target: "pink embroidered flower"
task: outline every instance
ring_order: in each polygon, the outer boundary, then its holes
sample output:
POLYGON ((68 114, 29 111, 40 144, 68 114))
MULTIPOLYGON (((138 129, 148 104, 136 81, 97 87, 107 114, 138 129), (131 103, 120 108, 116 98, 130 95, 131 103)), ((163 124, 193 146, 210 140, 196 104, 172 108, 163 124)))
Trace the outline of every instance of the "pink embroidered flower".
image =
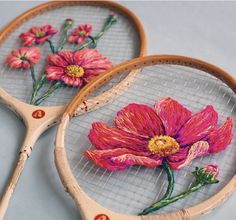
POLYGON ((85 25, 81 25, 73 30, 70 36, 69 36, 67 41, 70 43, 76 43, 80 44, 85 42, 88 38, 90 35, 92 31, 92 26, 88 24, 83 24, 85 25))
POLYGON ((39 49, 37 48, 30 48, 22 47, 20 48, 11 52, 11 53, 6 59, 7 64, 12 68, 18 69, 17 68, 29 69, 31 65, 38 63, 41 53, 39 49))
POLYGON ((58 81, 59 80, 70 86, 81 86, 108 69, 112 66, 112 63, 105 57, 100 54, 97 50, 91 49, 86 49, 78 51, 73 51, 65 50, 61 51, 57 54, 53 54, 49 55, 47 59, 50 65, 46 67, 45 72, 47 75, 48 80, 54 80, 58 81))
POLYGON ((218 115, 212 106, 206 106, 203 110, 193 116, 190 111, 176 101, 170 98, 164 98, 155 104, 154 109, 146 105, 138 104, 130 104, 119 111, 114 120, 116 127, 111 127, 101 122, 94 122, 89 134, 89 138, 91 142, 96 148, 96 150, 86 150, 85 156, 99 166, 112 171, 123 170, 132 165, 143 165, 151 168, 161 165, 163 161, 166 161, 172 169, 179 169, 188 164, 195 158, 224 150, 230 144, 232 137, 233 122, 231 118, 227 118, 225 122, 221 127, 217 127, 218 115))
POLYGON ((51 25, 43 25, 45 26, 37 27, 32 27, 28 32, 20 34, 20 36, 19 36, 23 44, 23 45, 27 46, 31 46, 35 44, 41 44, 45 42, 45 41, 49 39, 59 31, 51 25))

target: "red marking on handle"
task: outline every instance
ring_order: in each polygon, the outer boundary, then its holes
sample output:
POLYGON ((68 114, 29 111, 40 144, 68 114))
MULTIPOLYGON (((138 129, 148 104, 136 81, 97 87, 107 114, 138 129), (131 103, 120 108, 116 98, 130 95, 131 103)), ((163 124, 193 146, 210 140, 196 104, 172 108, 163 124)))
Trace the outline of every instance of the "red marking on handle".
POLYGON ((103 214, 99 214, 95 216, 94 220, 110 220, 110 219, 107 215, 103 214))
POLYGON ((45 111, 44 111, 40 109, 37 109, 39 110, 35 110, 32 114, 32 117, 36 119, 40 119, 44 117, 45 115, 45 111))

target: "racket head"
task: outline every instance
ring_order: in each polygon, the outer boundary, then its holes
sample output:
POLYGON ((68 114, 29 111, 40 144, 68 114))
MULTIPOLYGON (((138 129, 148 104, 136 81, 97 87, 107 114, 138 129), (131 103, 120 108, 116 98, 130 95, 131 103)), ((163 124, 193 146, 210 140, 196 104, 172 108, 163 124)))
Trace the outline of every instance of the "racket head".
POLYGON ((194 179, 191 173, 196 166, 201 167, 211 163, 216 163, 220 168, 220 184, 203 188, 194 195, 159 210, 158 215, 144 216, 126 216, 137 214, 157 200, 161 198, 167 185, 165 174, 159 168, 154 169, 132 166, 128 170, 117 172, 111 172, 98 167, 82 155, 86 150, 93 147, 87 136, 93 122, 100 121, 114 127, 113 120, 119 110, 130 103, 146 104, 152 107, 162 97, 171 96, 179 102, 195 113, 201 110, 207 105, 212 104, 218 113, 220 125, 228 116, 233 118, 235 124, 236 107, 235 102, 236 82, 235 78, 216 66, 196 59, 180 56, 162 55, 145 57, 132 60, 118 66, 93 80, 91 84, 83 88, 67 107, 58 129, 55 148, 55 161, 57 169, 63 184, 79 206, 85 219, 95 219, 96 214, 103 213, 112 219, 158 219, 164 216, 167 219, 185 219, 207 213, 216 207, 232 193, 236 185, 235 164, 235 128, 233 132, 234 137, 232 142, 228 148, 218 154, 197 158, 179 171, 175 171, 176 179, 175 195, 180 193, 193 184, 194 179), (77 118, 71 119, 77 106, 84 102, 89 95, 99 88, 105 83, 115 77, 135 69, 142 69, 132 85, 112 103, 100 109, 77 118), (94 211, 90 211, 92 206, 94 211))
MULTIPOLYGON (((0 66, 0 87, 6 91, 9 95, 14 97, 23 102, 27 102, 30 100, 32 84, 32 80, 28 71, 17 70, 8 68, 5 63, 5 59, 13 49, 19 48, 21 44, 18 38, 20 34, 28 31, 30 27, 50 24, 60 30, 61 27, 65 19, 70 18, 74 19, 75 22, 72 29, 81 24, 87 23, 93 25, 93 30, 92 35, 97 34, 101 29, 110 12, 118 13, 118 22, 114 25, 107 32, 98 42, 97 50, 102 54, 112 61, 114 65, 122 62, 128 59, 144 55, 146 48, 146 39, 143 27, 138 18, 129 10, 118 3, 102 1, 56 1, 44 3, 29 10, 19 16, 7 25, 0 33, 0 55, 1 59, 0 66)), ((43 105, 48 106, 52 106, 65 105, 73 96, 79 90, 75 88, 62 87, 60 91, 56 91, 50 98, 45 101, 43 105), (63 92, 63 96, 59 95, 63 92)), ((40 61, 35 67, 36 74, 40 74, 46 63, 46 55, 51 53, 49 47, 46 43, 42 45, 37 45, 40 49, 42 53, 40 61)), ((62 36, 62 33, 57 33, 52 39, 53 43, 57 43, 62 36)), ((67 44, 65 48, 73 50, 77 48, 75 45, 67 44)), ((47 85, 44 91, 42 88, 40 95, 44 93, 47 88, 47 85)), ((0 90, 0 97, 3 96, 0 90)))

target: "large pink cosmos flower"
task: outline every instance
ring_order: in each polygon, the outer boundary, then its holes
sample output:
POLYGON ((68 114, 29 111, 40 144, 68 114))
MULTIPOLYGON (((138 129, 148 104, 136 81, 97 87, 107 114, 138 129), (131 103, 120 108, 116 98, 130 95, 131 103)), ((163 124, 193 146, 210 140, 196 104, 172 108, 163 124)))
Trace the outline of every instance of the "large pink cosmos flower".
POLYGON ((12 68, 16 68, 15 69, 19 68, 28 69, 39 61, 41 53, 39 49, 37 48, 30 48, 22 47, 20 48, 11 52, 11 53, 6 59, 7 64, 12 68))
POLYGON ((45 42, 45 41, 49 39, 59 31, 57 29, 50 25, 43 25, 45 26, 37 27, 33 27, 27 32, 20 34, 20 36, 19 36, 23 44, 23 45, 27 46, 31 46, 35 44, 41 44, 45 42))
POLYGON ((57 54, 53 54, 49 55, 47 59, 50 65, 46 67, 45 72, 47 76, 48 80, 57 81, 62 81, 66 84, 70 86, 82 86, 83 84, 88 82, 95 77, 108 69, 112 66, 112 62, 105 57, 100 54, 97 50, 91 49, 86 49, 78 51, 73 51, 65 50, 61 51, 57 54))
POLYGON ((88 38, 92 31, 92 25, 88 24, 83 24, 85 25, 81 25, 73 30, 67 40, 70 43, 76 43, 80 44, 85 42, 88 38))
POLYGON ((113 171, 123 170, 132 165, 141 165, 152 168, 161 165, 163 161, 166 161, 172 169, 179 169, 190 163, 190 161, 197 157, 220 152, 230 144, 232 137, 233 122, 231 118, 228 118, 221 127, 217 127, 218 115, 212 106, 209 105, 201 111, 194 115, 186 108, 174 100, 168 97, 162 99, 154 105, 154 109, 146 105, 138 104, 130 104, 119 111, 114 120, 116 128, 107 125, 101 122, 94 122, 89 134, 90 142, 98 149, 94 150, 86 150, 85 156, 99 166, 106 169, 113 171))

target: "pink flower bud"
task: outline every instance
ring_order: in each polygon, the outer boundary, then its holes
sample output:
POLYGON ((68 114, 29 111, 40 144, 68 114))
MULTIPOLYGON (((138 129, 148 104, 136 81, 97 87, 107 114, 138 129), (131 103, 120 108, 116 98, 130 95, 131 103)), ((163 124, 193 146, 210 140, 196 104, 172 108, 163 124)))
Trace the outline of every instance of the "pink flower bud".
POLYGON ((213 164, 210 164, 204 167, 204 171, 210 174, 211 176, 212 174, 214 178, 217 178, 219 175, 219 167, 218 166, 213 164))

